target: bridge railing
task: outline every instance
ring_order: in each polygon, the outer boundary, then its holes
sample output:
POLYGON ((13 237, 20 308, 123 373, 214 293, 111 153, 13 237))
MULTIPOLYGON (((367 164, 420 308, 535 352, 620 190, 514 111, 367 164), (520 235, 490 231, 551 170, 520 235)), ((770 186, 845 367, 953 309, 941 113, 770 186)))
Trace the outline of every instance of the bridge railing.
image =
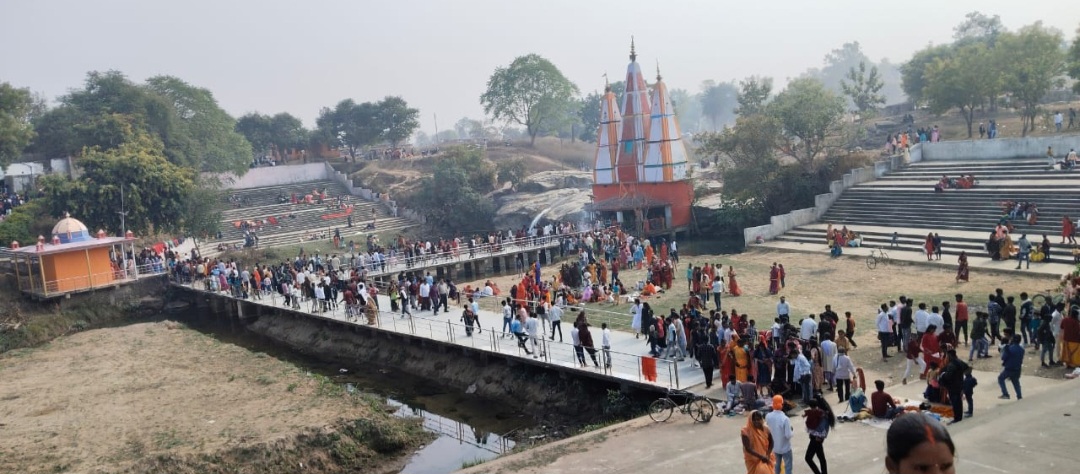
MULTIPOLYGON (((458 263, 491 256, 504 255, 555 246, 563 239, 583 236, 598 230, 607 230, 611 228, 602 228, 547 236, 515 238, 507 241, 479 245, 472 248, 462 247, 445 251, 440 251, 408 257, 401 253, 392 257, 383 256, 385 264, 373 262, 366 258, 362 267, 367 270, 369 277, 391 273, 395 271, 417 269, 439 264, 458 263)), ((345 262, 350 267, 355 267, 358 258, 351 256, 345 262)))
MULTIPOLYGON (((596 342, 602 340, 601 329, 593 327, 594 348, 592 352, 582 347, 583 365, 572 343, 552 340, 549 335, 532 338, 513 335, 494 325, 486 326, 491 321, 478 321, 477 325, 471 327, 459 322, 409 315, 379 309, 372 325, 380 329, 473 348, 479 350, 533 360, 538 364, 579 370, 615 378, 671 388, 681 388, 677 368, 674 360, 604 349, 596 342)), ((350 308, 339 302, 332 304, 305 298, 286 307, 283 296, 273 290, 252 295, 245 301, 303 312, 314 316, 357 325, 368 325, 362 307, 350 308)), ((209 291, 203 281, 180 281, 174 278, 173 283, 198 291, 240 300, 229 291, 209 291)), ((569 330, 564 331, 566 339, 570 339, 569 330)))

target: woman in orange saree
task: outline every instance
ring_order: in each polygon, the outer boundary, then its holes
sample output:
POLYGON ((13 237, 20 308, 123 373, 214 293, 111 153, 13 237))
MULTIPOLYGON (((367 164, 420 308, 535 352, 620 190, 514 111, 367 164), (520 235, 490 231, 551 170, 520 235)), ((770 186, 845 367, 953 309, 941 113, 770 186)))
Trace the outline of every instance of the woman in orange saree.
POLYGON ((728 287, 730 296, 741 296, 741 290, 736 280, 736 273, 734 270, 733 266, 729 266, 729 270, 727 274, 728 278, 728 287))
POLYGON ((748 415, 746 426, 740 431, 744 454, 744 460, 747 470, 747 474, 773 474, 775 459, 772 453, 773 443, 770 431, 766 425, 762 413, 755 410, 748 415))

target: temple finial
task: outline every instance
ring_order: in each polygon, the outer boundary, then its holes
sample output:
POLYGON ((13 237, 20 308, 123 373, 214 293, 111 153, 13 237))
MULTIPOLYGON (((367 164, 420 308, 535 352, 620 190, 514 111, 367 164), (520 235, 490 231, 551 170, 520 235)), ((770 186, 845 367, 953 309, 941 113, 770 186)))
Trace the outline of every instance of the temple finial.
POLYGON ((611 92, 611 88, 608 77, 607 73, 604 73, 603 75, 605 82, 605 93, 607 92, 611 92))
POLYGON ((663 79, 662 78, 660 71, 659 62, 657 59, 656 64, 657 78, 657 82, 659 82, 663 79))
POLYGON ((634 37, 632 36, 631 41, 630 61, 636 61, 636 57, 634 37))

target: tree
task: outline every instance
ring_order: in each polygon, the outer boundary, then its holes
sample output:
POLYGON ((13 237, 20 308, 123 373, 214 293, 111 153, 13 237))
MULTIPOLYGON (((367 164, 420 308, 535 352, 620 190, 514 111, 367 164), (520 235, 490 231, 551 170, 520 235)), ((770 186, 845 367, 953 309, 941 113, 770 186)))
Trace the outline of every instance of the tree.
POLYGON ((578 119, 581 124, 581 129, 578 135, 579 140, 589 142, 595 142, 597 139, 597 133, 600 121, 600 108, 603 101, 603 95, 594 91, 579 100, 578 119))
POLYGON ((273 116, 270 120, 270 126, 272 141, 275 146, 281 151, 292 149, 302 149, 306 148, 309 141, 310 133, 303 125, 300 119, 286 112, 282 112, 273 116))
POLYGON ((5 167, 21 156, 22 152, 31 142, 34 136, 34 132, 30 119, 34 109, 33 97, 29 90, 16 88, 4 81, 0 86, 0 167, 5 167))
POLYGON ((996 58, 984 43, 973 43, 967 46, 960 47, 955 53, 948 57, 938 59, 929 65, 925 74, 928 87, 921 93, 927 100, 933 113, 941 114, 954 107, 958 108, 966 121, 969 139, 973 136, 974 110, 985 102, 987 98, 997 89, 1000 78, 1000 71, 996 64, 996 58))
POLYGON ((901 85, 904 92, 913 102, 918 103, 924 99, 923 92, 927 86, 927 81, 925 75, 927 66, 939 59, 947 59, 953 52, 951 45, 941 45, 937 46, 929 46, 915 53, 911 59, 900 66, 902 80, 901 85))
POLYGON ((445 155, 441 157, 431 176, 423 178, 414 199, 416 203, 415 208, 420 209, 431 226, 447 232, 468 232, 486 228, 495 216, 495 208, 492 200, 484 195, 494 189, 496 178, 495 167, 485 160, 478 149, 458 146, 447 149, 445 155))
POLYGON ((860 62, 857 69, 853 67, 849 70, 846 80, 841 80, 841 91, 849 97, 858 112, 862 115, 885 103, 885 96, 879 92, 885 86, 879 75, 877 66, 872 66, 867 74, 866 62, 860 62))
POLYGON ((115 235, 121 232, 121 217, 118 213, 121 203, 121 191, 126 215, 124 226, 140 235, 155 232, 178 232, 183 230, 190 195, 195 189, 195 170, 171 163, 165 156, 163 146, 158 139, 143 131, 134 131, 132 137, 115 148, 106 150, 95 148, 86 150, 78 164, 82 175, 76 180, 57 175, 44 175, 39 182, 45 191, 50 214, 56 216, 69 212, 82 220, 92 229, 103 228, 115 235))
POLYGON ((733 127, 717 133, 708 133, 701 136, 702 146, 698 152, 702 156, 718 154, 728 158, 722 166, 725 195, 739 200, 763 198, 764 183, 768 183, 781 166, 777 158, 777 150, 780 143, 781 129, 779 123, 772 117, 762 114, 753 114, 739 117, 733 127))
POLYGON ((511 159, 500 161, 496 166, 497 182, 502 183, 509 182, 515 186, 521 183, 526 176, 527 170, 524 160, 520 158, 511 159))
POLYGON ((1002 34, 1007 32, 998 15, 990 17, 978 11, 974 11, 965 15, 965 20, 954 28, 954 37, 956 45, 965 45, 974 42, 980 42, 985 43, 988 47, 993 48, 998 37, 1002 34))
POLYGON ((773 82, 771 77, 751 76, 739 82, 739 91, 737 95, 738 106, 735 111, 739 116, 748 116, 764 112, 766 104, 772 92, 773 82))
POLYGON ((376 105, 377 111, 378 126, 382 126, 382 133, 378 137, 390 143, 391 147, 396 148, 403 140, 407 140, 419 127, 419 109, 410 108, 403 98, 396 96, 387 96, 376 105))
POLYGON ((460 138, 474 139, 483 137, 483 125, 481 121, 465 117, 463 117, 455 123, 454 128, 460 138))
POLYGON ((571 108, 567 106, 578 93, 577 87, 564 76, 554 64, 539 55, 531 54, 517 58, 507 67, 497 67, 488 82, 486 91, 479 99, 485 111, 496 119, 523 125, 530 137, 530 144, 534 144, 537 134, 552 122, 556 122, 571 108))
POLYGON ((782 126, 780 150, 797 161, 807 173, 815 171, 815 159, 828 147, 827 139, 838 130, 844 111, 844 100, 828 89, 818 80, 809 78, 798 78, 789 83, 786 89, 782 92, 768 105, 767 112, 782 126))
POLYGON ((265 155, 269 153, 274 141, 272 120, 270 116, 257 113, 249 113, 237 119, 235 128, 237 132, 244 136, 251 145, 254 152, 259 155, 265 155))
POLYGON ((668 91, 681 130, 685 133, 697 133, 700 129, 700 124, 703 113, 702 106, 700 98, 692 95, 685 89, 677 88, 673 88, 668 91))
POLYGON ((144 85, 135 84, 118 71, 88 72, 84 87, 59 98, 61 105, 45 113, 34 125, 38 135, 32 146, 32 150, 51 156, 79 156, 85 148, 114 149, 132 135, 124 133, 126 127, 153 135, 163 144, 163 151, 172 163, 202 171, 216 172, 229 171, 240 174, 246 171, 251 155, 251 146, 244 137, 236 132, 234 120, 220 108, 210 92, 170 76, 153 77, 144 85))
POLYGON ((729 82, 718 83, 711 80, 706 80, 701 85, 700 99, 702 115, 707 117, 714 132, 730 121, 734 120, 738 91, 733 83, 729 82))
POLYGON ((320 136, 328 138, 332 145, 345 147, 351 159, 355 163, 358 152, 363 148, 377 143, 386 129, 380 125, 380 109, 377 104, 369 102, 358 104, 351 99, 345 99, 338 103, 334 109, 323 108, 316 120, 317 125, 320 130, 320 136))
POLYGON ((1077 31, 1077 36, 1073 41, 1068 53, 1068 60, 1069 64, 1068 73, 1076 81, 1073 85, 1073 89, 1075 93, 1080 94, 1080 27, 1077 31))
POLYGON ((1002 34, 995 49, 998 54, 997 59, 999 64, 1005 64, 1003 79, 1004 90, 1018 103, 1023 125, 1023 136, 1034 129, 1039 103, 1055 84, 1057 79, 1065 70, 1065 55, 1061 47, 1063 41, 1062 34, 1058 31, 1044 27, 1039 21, 1014 33, 1002 34))
POLYGON ((215 172, 230 171, 241 175, 248 168, 252 154, 251 146, 244 137, 235 131, 235 120, 219 106, 212 93, 207 89, 193 86, 173 76, 156 76, 147 79, 146 83, 149 90, 170 101, 175 114, 177 127, 190 143, 187 154, 189 158, 188 163, 196 169, 215 172))

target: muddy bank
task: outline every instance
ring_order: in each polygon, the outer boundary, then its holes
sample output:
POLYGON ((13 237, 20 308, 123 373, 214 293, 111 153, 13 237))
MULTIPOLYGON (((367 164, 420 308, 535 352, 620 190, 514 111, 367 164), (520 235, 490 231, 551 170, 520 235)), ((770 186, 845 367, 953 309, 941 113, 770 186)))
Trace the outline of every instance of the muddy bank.
MULTIPOLYGON (((387 366, 473 396, 507 404, 549 426, 580 426, 625 415, 641 402, 655 398, 654 394, 636 393, 617 383, 570 375, 550 369, 486 354, 482 352, 365 328, 359 328, 271 309, 241 322, 250 331, 278 342, 304 354, 354 367, 387 366)), ((200 312, 209 316, 214 313, 204 306, 200 312)), ((225 317, 219 310, 214 317, 225 317)))
POLYGON ((116 288, 74 295, 42 302, 31 301, 22 296, 12 281, 4 281, 0 290, 0 353, 21 348, 35 347, 59 337, 91 329, 114 326, 148 319, 160 314, 164 307, 169 289, 164 278, 148 278, 116 288))

